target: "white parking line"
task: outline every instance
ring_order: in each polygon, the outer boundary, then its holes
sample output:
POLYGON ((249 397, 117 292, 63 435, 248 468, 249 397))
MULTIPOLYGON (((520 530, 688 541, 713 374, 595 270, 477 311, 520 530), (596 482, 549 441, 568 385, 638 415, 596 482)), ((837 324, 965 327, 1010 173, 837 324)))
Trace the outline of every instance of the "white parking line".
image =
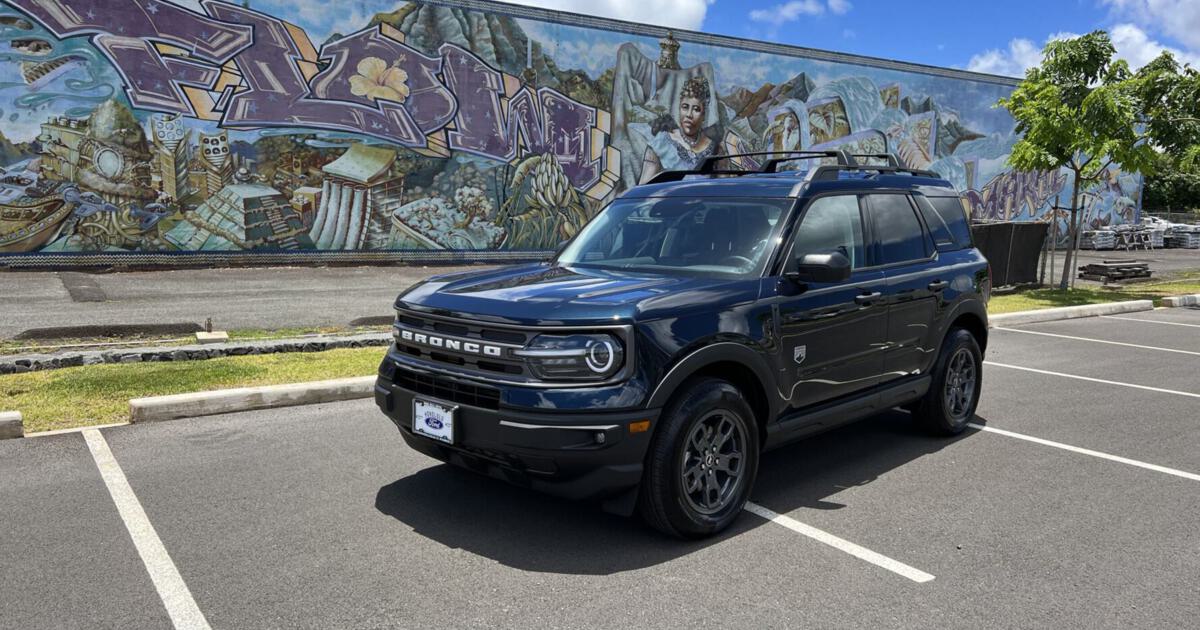
POLYGON ((1200 328, 1200 324, 1191 324, 1187 323, 1152 320, 1148 320, 1130 317, 1112 316, 1099 316, 1104 318, 1147 323, 1191 327, 1200 328))
POLYGON ((805 536, 902 576, 915 582, 922 583, 934 580, 935 576, 883 555, 776 512, 752 502, 747 502, 745 510, 805 536))
POLYGON ((99 430, 90 427, 82 432, 104 482, 110 494, 173 624, 176 629, 210 630, 210 626, 203 615, 149 520, 120 467, 99 430))
POLYGON ((1036 331, 999 327, 993 327, 992 330, 998 330, 1003 331, 1060 338, 1129 347, 1190 355, 1200 356, 1200 352, 1136 344, 1091 338, 1066 335, 1036 331))
POLYGON ((969 422, 968 426, 979 430, 1069 451, 1120 463, 1200 482, 1200 474, 1191 473, 1127 458, 1044 439, 969 422))
POLYGON ((1107 380, 1065 373, 1056 372, 989 361, 984 361, 984 365, 999 367, 1080 380, 1110 385, 1126 387, 1156 392, 1195 398, 1200 398, 1200 394, 1121 382, 1107 380))
POLYGON ((129 425, 128 421, 108 424, 94 425, 83 427, 79 427, 64 429, 43 431, 23 434, 25 438, 45 437, 73 433, 79 433, 91 429, 102 429, 129 425))

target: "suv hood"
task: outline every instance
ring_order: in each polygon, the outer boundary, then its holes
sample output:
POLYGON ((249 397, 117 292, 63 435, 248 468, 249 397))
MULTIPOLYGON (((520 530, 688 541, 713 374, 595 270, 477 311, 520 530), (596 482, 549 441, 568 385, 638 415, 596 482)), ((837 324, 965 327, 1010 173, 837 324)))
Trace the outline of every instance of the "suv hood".
POLYGON ((556 266, 542 263, 436 276, 411 288, 397 299, 396 306, 445 316, 463 316, 478 320, 527 325, 584 325, 634 321, 655 316, 654 311, 669 309, 674 313, 685 307, 714 308, 731 300, 754 300, 757 296, 759 281, 693 276, 664 275, 556 266))

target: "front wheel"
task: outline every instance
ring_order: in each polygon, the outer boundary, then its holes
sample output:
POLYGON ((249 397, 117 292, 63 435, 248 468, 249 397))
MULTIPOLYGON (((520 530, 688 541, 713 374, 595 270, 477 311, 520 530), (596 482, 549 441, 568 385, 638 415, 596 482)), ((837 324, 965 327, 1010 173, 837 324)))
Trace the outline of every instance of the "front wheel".
POLYGON ((982 353, 974 336, 966 329, 954 328, 948 334, 942 345, 934 370, 932 383, 929 390, 913 409, 913 418, 925 429, 938 435, 955 435, 961 433, 973 417, 978 403, 982 385, 982 353))
POLYGON ((648 524, 665 533, 684 538, 697 538, 712 535, 729 526, 739 515, 747 500, 756 475, 759 455, 759 438, 754 415, 741 392, 729 382, 713 378, 702 378, 685 385, 664 414, 649 451, 639 499, 639 511, 648 524))

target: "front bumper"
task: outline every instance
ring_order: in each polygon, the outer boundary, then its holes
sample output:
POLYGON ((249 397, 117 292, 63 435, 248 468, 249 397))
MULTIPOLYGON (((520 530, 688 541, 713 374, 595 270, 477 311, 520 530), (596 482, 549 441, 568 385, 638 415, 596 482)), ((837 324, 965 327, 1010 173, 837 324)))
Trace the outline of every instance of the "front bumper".
POLYGON ((394 423, 409 446, 429 456, 513 483, 569 499, 592 500, 612 499, 636 487, 641 479, 644 459, 660 410, 579 413, 573 414, 522 411, 504 408, 490 409, 459 402, 440 401, 458 406, 453 446, 430 439, 412 432, 413 399, 415 395, 438 402, 438 397, 414 393, 381 376, 376 382, 374 392, 377 405, 394 423), (630 433, 629 423, 650 420, 650 430, 630 433))

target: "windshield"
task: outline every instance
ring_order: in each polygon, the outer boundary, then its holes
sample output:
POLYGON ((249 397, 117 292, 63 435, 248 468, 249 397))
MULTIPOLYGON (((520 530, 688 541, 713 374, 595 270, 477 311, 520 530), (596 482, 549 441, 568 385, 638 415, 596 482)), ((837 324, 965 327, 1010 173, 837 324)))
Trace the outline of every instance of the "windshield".
POLYGON ((557 264, 586 267, 644 270, 667 273, 676 272, 749 276, 761 273, 777 236, 782 215, 792 203, 791 199, 671 198, 617 199, 589 223, 558 257, 557 264))

